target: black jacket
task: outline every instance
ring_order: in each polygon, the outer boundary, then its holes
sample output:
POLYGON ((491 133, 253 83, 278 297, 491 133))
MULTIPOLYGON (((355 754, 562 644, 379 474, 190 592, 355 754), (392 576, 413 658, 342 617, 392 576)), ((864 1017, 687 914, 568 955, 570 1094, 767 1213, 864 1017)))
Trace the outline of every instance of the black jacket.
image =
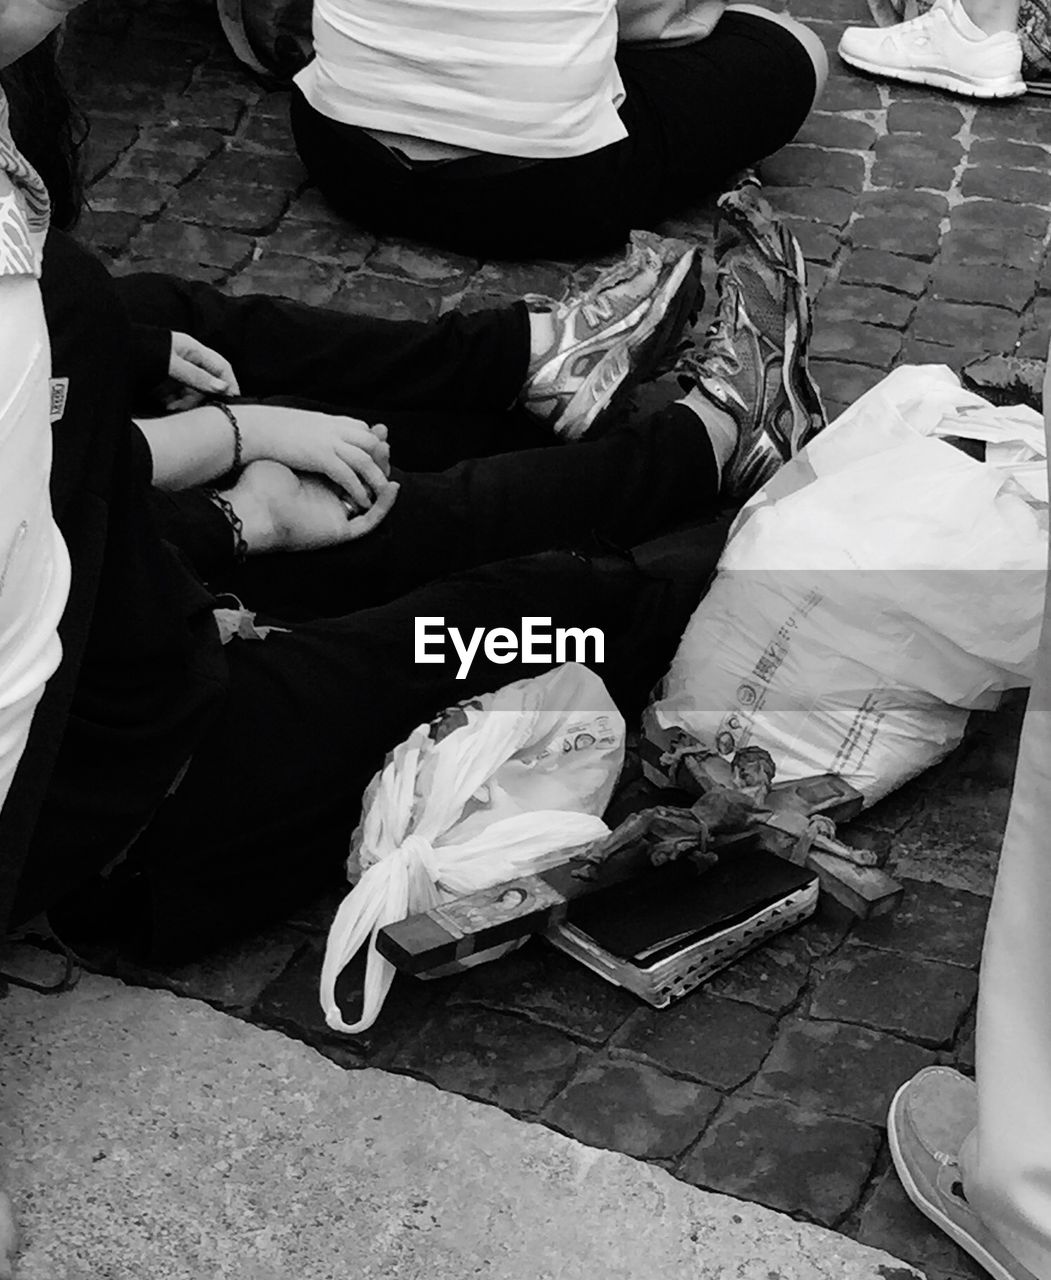
MULTIPOLYGON (((226 668, 211 611, 213 599, 173 549, 159 538, 150 508, 151 462, 148 447, 131 420, 129 406, 135 380, 129 366, 137 342, 104 266, 59 232, 50 233, 41 284, 51 343, 53 376, 70 379, 63 418, 53 424, 52 506, 72 559, 72 590, 60 628, 64 656, 35 713, 28 743, 0 817, 0 934, 30 917, 116 858, 148 821, 205 730, 225 690, 226 668)), ((144 348, 152 359, 142 377, 154 378, 166 351, 162 338, 144 348)))

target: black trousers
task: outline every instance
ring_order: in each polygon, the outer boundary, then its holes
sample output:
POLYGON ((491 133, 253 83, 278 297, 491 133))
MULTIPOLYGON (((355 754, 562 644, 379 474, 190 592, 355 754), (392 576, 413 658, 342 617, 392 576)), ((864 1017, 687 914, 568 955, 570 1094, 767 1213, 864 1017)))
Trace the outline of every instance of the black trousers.
POLYGON ((372 231, 406 235, 474 256, 489 258, 569 257, 607 251, 625 242, 632 228, 652 227, 682 204, 715 189, 732 174, 779 149, 794 137, 813 105, 816 87, 814 66, 802 44, 785 28, 758 15, 728 10, 707 39, 685 46, 620 46, 616 59, 627 96, 619 111, 628 137, 588 155, 509 166, 504 157, 475 156, 453 161, 414 163, 401 159, 362 130, 320 115, 293 87, 290 119, 299 153, 310 176, 334 207, 372 231))
POLYGON ((403 482, 397 504, 382 525, 365 539, 337 548, 303 553, 280 553, 233 564, 229 529, 211 502, 194 493, 152 494, 163 535, 182 548, 214 589, 235 593, 252 606, 297 619, 373 607, 461 568, 555 547, 571 547, 589 536, 624 547, 711 511, 716 499, 708 438, 692 413, 673 406, 644 427, 611 433, 612 443, 589 438, 573 449, 551 446, 551 436, 512 406, 521 388, 528 360, 528 326, 523 305, 466 315, 450 313, 432 322, 384 321, 258 295, 233 299, 208 285, 150 273, 119 278, 115 284, 132 320, 186 331, 230 358, 246 398, 313 404, 389 425, 394 476, 403 482), (678 497, 681 481, 656 455, 672 422, 702 455, 692 511, 684 510, 678 497))
MULTIPOLYGON (((194 748, 188 771, 142 831, 107 891, 141 927, 143 947, 156 958, 189 955, 278 916, 339 875, 366 782, 389 751, 417 724, 457 701, 544 670, 537 665, 476 660, 465 679, 457 678, 458 661, 421 665, 414 660, 415 618, 440 617, 463 633, 502 625, 519 632, 524 615, 551 617, 553 626, 600 627, 606 636, 605 662, 596 668, 625 706, 639 700, 663 671, 717 558, 726 525, 708 524, 641 549, 637 562, 602 550, 595 537, 628 546, 712 513, 717 501, 716 467, 707 435, 688 411, 673 407, 652 421, 587 443, 468 459, 440 473, 403 474, 401 496, 384 524, 367 538, 330 551, 261 557, 240 570, 233 561, 229 529, 210 505, 161 515, 217 591, 237 590, 247 606, 284 627, 261 642, 233 640, 223 651, 229 671, 227 697, 194 748)), ((441 408, 430 423, 438 431, 458 402, 499 433, 526 360, 521 316, 513 312, 419 326, 343 319, 339 367, 321 370, 306 359, 337 322, 328 314, 265 300, 225 300, 213 290, 152 277, 119 285, 139 319, 167 323, 176 311, 150 307, 151 294, 181 312, 181 327, 230 354, 251 333, 252 351, 238 369, 246 388, 284 386, 288 394, 346 394, 422 414, 422 397, 441 408), (254 368, 272 381, 255 382, 254 368)), ((73 381, 107 375, 95 359, 89 315, 81 330, 73 381)), ((98 421, 94 429, 102 434, 135 430, 129 422, 98 421)), ((56 452, 66 449, 66 437, 56 432, 56 452)), ((81 914, 97 905, 81 894, 81 914)))
POLYGON ((233 299, 209 285, 154 273, 138 273, 115 278, 117 292, 133 322, 189 333, 227 357, 235 369, 244 399, 255 402, 314 404, 389 425, 401 468, 408 470, 440 470, 463 458, 549 444, 552 438, 526 414, 512 408, 525 380, 529 350, 528 316, 524 303, 466 315, 452 311, 431 322, 386 320, 307 305, 262 294, 233 299))

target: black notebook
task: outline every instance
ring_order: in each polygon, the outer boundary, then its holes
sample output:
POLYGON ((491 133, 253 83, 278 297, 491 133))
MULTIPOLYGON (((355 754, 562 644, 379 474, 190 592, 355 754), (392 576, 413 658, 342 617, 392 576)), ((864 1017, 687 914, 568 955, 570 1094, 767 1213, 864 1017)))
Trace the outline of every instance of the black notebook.
POLYGON ((700 872, 686 860, 660 866, 630 881, 599 890, 572 903, 567 922, 612 955, 646 969, 696 942, 747 920, 815 882, 810 870, 758 849, 729 852, 717 866, 700 872))

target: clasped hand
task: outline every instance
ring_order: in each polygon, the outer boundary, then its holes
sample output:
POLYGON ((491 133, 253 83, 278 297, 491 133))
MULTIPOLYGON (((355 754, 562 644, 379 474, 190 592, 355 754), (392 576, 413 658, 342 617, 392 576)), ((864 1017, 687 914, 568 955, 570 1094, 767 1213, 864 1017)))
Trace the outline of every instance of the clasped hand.
POLYGON ((315 476, 294 472, 284 465, 271 461, 257 461, 245 467, 232 489, 225 494, 240 517, 247 546, 252 553, 314 550, 355 540, 374 530, 388 514, 397 496, 399 487, 396 481, 385 481, 368 511, 350 515, 331 487, 315 476))
MULTIPOLYGON (((235 412, 242 431, 245 463, 257 460, 279 461, 295 471, 322 475, 349 497, 359 511, 367 510, 389 477, 390 461, 385 427, 370 427, 358 419, 314 411, 266 405, 240 405, 235 412)), ((224 356, 187 334, 173 331, 168 373, 185 390, 177 401, 169 402, 169 411, 185 410, 208 396, 239 396, 239 385, 231 364, 224 356)))
MULTIPOLYGON (((233 405, 241 440, 241 460, 247 485, 236 485, 237 500, 280 513, 280 545, 300 547, 326 545, 364 535, 386 517, 399 488, 391 479, 387 430, 344 415, 266 404, 233 405)), ((208 396, 233 396, 241 394, 234 371, 226 358, 185 333, 174 332, 168 374, 184 389, 177 402, 182 411, 141 423, 154 455, 155 482, 173 489, 206 482, 231 458, 230 424, 222 422, 214 408, 200 402, 208 396)), ((272 537, 262 535, 257 542, 271 544, 272 537)))
POLYGON ((295 472, 321 475, 350 499, 357 511, 368 511, 377 495, 385 489, 390 475, 390 453, 385 425, 370 426, 354 418, 307 410, 265 405, 238 405, 235 411, 242 432, 244 461, 268 460, 282 463, 295 472))

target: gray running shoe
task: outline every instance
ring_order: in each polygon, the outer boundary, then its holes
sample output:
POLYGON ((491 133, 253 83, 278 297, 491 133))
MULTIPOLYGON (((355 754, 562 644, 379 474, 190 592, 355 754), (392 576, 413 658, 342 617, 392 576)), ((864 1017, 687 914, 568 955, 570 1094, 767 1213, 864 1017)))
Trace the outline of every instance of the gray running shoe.
POLYGON ((738 427, 738 444, 723 472, 723 492, 743 503, 827 424, 820 396, 808 370, 807 353, 812 327, 803 255, 796 239, 781 223, 751 180, 720 197, 716 236, 718 309, 702 345, 681 354, 675 370, 684 389, 697 388, 714 406, 730 414, 738 427))
POLYGON ((695 246, 645 232, 632 232, 632 245, 626 257, 603 272, 588 290, 572 294, 560 302, 532 294, 524 299, 531 312, 546 311, 551 315, 555 340, 535 365, 524 387, 521 403, 535 417, 546 422, 562 440, 577 440, 620 401, 630 388, 650 376, 673 350, 690 316, 701 305, 700 262, 695 246))

